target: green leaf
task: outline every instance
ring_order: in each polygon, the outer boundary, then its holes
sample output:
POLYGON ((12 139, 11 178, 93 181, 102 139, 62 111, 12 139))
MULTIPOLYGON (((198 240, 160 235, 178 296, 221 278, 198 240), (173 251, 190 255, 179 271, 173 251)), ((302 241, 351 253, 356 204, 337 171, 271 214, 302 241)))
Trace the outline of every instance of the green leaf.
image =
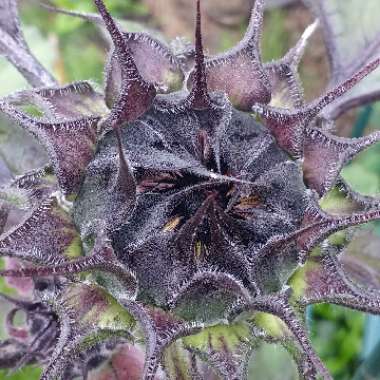
POLYGON ((245 378, 247 371, 247 366, 253 347, 253 341, 249 325, 243 322, 226 325, 217 325, 205 329, 200 333, 183 339, 184 346, 199 357, 203 361, 216 371, 220 375, 222 379, 226 379, 245 378))
POLYGON ((89 326, 95 326, 99 329, 118 330, 126 330, 130 331, 135 325, 135 321, 131 314, 116 301, 109 293, 99 286, 80 283, 76 283, 67 287, 62 297, 66 300, 67 304, 74 312, 76 322, 86 330, 89 326))
POLYGON ((189 362, 189 354, 185 351, 181 342, 177 341, 170 345, 165 351, 162 360, 166 375, 168 378, 168 380, 175 380, 179 379, 184 380, 192 380, 193 378, 191 375, 191 365, 189 362))

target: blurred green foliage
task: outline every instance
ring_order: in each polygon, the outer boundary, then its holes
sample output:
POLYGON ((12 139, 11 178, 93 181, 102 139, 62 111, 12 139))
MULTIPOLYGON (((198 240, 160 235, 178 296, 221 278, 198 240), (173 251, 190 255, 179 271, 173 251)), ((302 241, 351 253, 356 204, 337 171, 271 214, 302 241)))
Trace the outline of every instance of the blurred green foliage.
POLYGON ((310 321, 312 342, 315 349, 331 372, 335 380, 351 380, 360 363, 360 355, 362 348, 363 334, 365 322, 365 316, 363 313, 332 305, 326 304, 313 306, 311 315, 313 320, 310 321))
POLYGON ((262 53, 263 61, 266 62, 279 58, 285 55, 288 50, 289 46, 289 38, 288 34, 285 29, 285 24, 286 12, 281 9, 272 9, 267 15, 265 20, 264 29, 262 36, 262 53))
MULTIPOLYGON (((107 5, 108 9, 113 13, 120 16, 125 17, 129 15, 139 15, 141 16, 146 14, 147 10, 143 3, 139 0, 108 0, 107 5)), ((62 0, 55 0, 51 2, 51 3, 58 7, 75 10, 91 12, 95 12, 95 7, 91 1, 62 0)))
POLYGON ((5 380, 39 380, 42 372, 41 369, 34 366, 26 366, 14 373, 9 373, 9 371, 6 371, 0 370, 0 379, 5 380))

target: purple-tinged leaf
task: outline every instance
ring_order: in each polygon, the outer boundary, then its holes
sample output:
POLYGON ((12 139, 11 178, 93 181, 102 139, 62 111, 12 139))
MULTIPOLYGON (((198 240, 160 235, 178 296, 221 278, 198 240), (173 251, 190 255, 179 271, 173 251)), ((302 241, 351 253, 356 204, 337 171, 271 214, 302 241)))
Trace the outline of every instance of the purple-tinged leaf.
POLYGON ((13 208, 17 208, 20 210, 27 210, 32 207, 34 203, 32 194, 27 191, 23 189, 18 188, 14 186, 5 186, 0 189, 0 199, 3 205, 4 206, 8 206, 8 212, 11 206, 13 208))
POLYGON ((35 94, 46 100, 50 104, 55 117, 65 119, 96 116, 103 116, 107 114, 108 110, 104 103, 104 97, 100 93, 96 92, 90 83, 85 81, 75 82, 62 87, 56 87, 44 88, 36 90, 35 94))
POLYGON ((28 194, 23 191, 18 191, 14 189, 0 189, 0 235, 7 232, 11 228, 16 225, 22 220, 26 213, 28 208, 32 206, 32 202, 31 198, 28 194))
POLYGON ((45 168, 34 170, 16 178, 6 185, 0 188, 0 234, 6 232, 11 228, 20 223, 23 219, 28 211, 39 206, 42 202, 50 197, 52 193, 57 191, 56 184, 49 168, 45 166, 45 168))
POLYGON ((42 168, 29 171, 22 175, 15 177, 5 185, 0 188, 0 199, 11 207, 11 209, 27 210, 31 208, 39 205, 41 201, 45 200, 51 196, 51 194, 57 190, 57 184, 52 170, 50 166, 46 166, 42 168))
POLYGON ((130 122, 135 120, 143 114, 151 105, 156 95, 156 91, 153 85, 142 78, 139 72, 129 48, 122 33, 107 10, 102 0, 94 0, 115 46, 115 53, 117 57, 120 68, 121 85, 116 100, 112 106, 111 113, 108 119, 108 123, 112 126, 120 125, 126 122, 130 122))
POLYGON ((300 250, 300 256, 303 262, 305 256, 318 244, 325 240, 330 235, 334 233, 348 228, 354 226, 356 226, 380 219, 380 209, 378 208, 365 211, 357 212, 347 215, 330 215, 324 212, 316 205, 312 202, 310 208, 306 211, 304 219, 300 230, 294 233, 297 240, 297 245, 300 250))
POLYGON ((319 23, 316 22, 309 26, 308 26, 298 42, 282 59, 265 65, 264 68, 268 75, 271 86, 271 101, 269 106, 290 109, 298 109, 304 107, 304 97, 302 85, 298 73, 298 67, 303 55, 309 39, 314 32, 319 23))
MULTIPOLYGON (((369 313, 376 314, 380 314, 380 296, 379 289, 375 289, 368 283, 361 283, 352 278, 352 272, 346 271, 347 265, 343 264, 344 252, 339 258, 332 248, 325 248, 321 255, 313 257, 306 265, 305 268, 301 268, 305 283, 302 294, 300 296, 300 303, 304 305, 319 303, 330 303, 348 307, 369 313)), ((355 269, 360 270, 360 268, 355 269)))
MULTIPOLYGON (((194 372, 194 366, 195 358, 185 350, 181 341, 176 341, 166 348, 163 355, 161 363, 167 380, 175 380, 179 379, 184 380, 200 380, 201 377, 197 369, 194 372)), ((204 379, 209 379, 208 377, 204 377, 204 379)))
POLYGON ((33 87, 56 85, 56 81, 36 59, 30 51, 23 37, 20 26, 16 0, 3 0, 0 5, 0 54, 5 56, 20 72, 28 81, 33 87))
POLYGON ((47 263, 47 265, 35 267, 29 267, 18 269, 8 269, 0 271, 0 276, 16 278, 33 277, 64 276, 68 276, 84 272, 97 271, 112 275, 119 281, 119 285, 123 290, 123 297, 135 298, 137 290, 137 283, 135 277, 130 271, 117 261, 112 248, 104 241, 104 237, 100 237, 97 241, 91 255, 75 259, 68 262, 62 262, 59 257, 51 263, 47 263))
MULTIPOLYGON (((380 31, 377 18, 379 3, 375 0, 369 0, 364 8, 359 1, 341 2, 337 0, 305 0, 316 16, 320 20, 331 68, 330 87, 351 76, 358 70, 363 67, 372 59, 378 56, 378 51, 380 44, 380 31)), ((380 98, 380 84, 379 69, 360 84, 352 91, 325 109, 322 114, 325 118, 335 119, 352 108, 376 101, 380 98)))
POLYGON ((50 195, 57 190, 57 182, 52 169, 51 166, 46 166, 39 169, 36 169, 25 173, 25 174, 15 177, 4 189, 5 191, 9 190, 12 191, 13 189, 18 192, 20 195, 24 193, 28 199, 29 203, 33 205, 38 205, 38 203, 50 197, 50 195))
POLYGON ((268 64, 264 66, 271 84, 271 92, 272 96, 269 105, 275 107, 289 109, 298 109, 302 107, 304 103, 302 86, 297 72, 290 67, 285 63, 280 61, 268 64))
POLYGON ((48 122, 40 121, 21 112, 7 104, 3 103, 0 108, 7 116, 13 119, 18 123, 26 130, 36 137, 46 149, 53 165, 54 171, 57 177, 60 189, 67 195, 76 195, 81 186, 85 169, 94 156, 97 137, 97 127, 100 117, 96 116, 81 118, 68 121, 56 122, 48 122))
MULTIPOLYGON (((257 0, 252 11, 251 18, 247 31, 243 39, 235 48, 225 53, 206 60, 206 74, 209 91, 219 91, 227 94, 232 104, 237 108, 244 111, 249 111, 255 103, 268 103, 270 100, 270 84, 261 62, 260 45, 261 32, 264 8, 264 0, 257 0)), ((193 70, 190 79, 193 86, 196 80, 196 75, 193 70)))
POLYGON ((54 378, 65 379, 64 373, 67 368, 74 360, 78 360, 78 355, 87 349, 91 348, 97 344, 115 338, 122 338, 123 342, 133 340, 133 336, 130 332, 133 328, 135 324, 133 317, 111 296, 102 288, 93 284, 85 284, 78 282, 67 284, 56 294, 49 301, 60 323, 60 335, 48 363, 43 372, 42 379, 47 380, 54 378))
POLYGON ((203 328, 201 324, 194 323, 194 324, 185 322, 177 318, 170 314, 158 309, 149 310, 137 303, 132 301, 126 301, 122 304, 140 325, 145 337, 146 355, 145 359, 144 372, 142 378, 145 380, 154 380, 157 372, 158 367, 164 351, 168 346, 180 338, 198 333, 203 328))
POLYGON ((89 82, 75 82, 62 87, 51 87, 22 91, 16 93, 8 96, 3 100, 20 111, 43 121, 48 122, 52 120, 61 121, 83 117, 98 116, 105 116, 109 111, 105 104, 103 95, 95 91, 89 82))
POLYGON ((329 214, 348 214, 354 212, 369 210, 380 207, 380 199, 375 197, 365 196, 353 190, 342 178, 338 178, 336 185, 328 192, 323 197, 320 202, 321 208, 329 214))
POLYGON ((329 372, 314 351, 310 342, 305 328, 290 305, 289 300, 291 293, 289 290, 279 295, 269 295, 255 298, 250 304, 245 306, 246 310, 261 312, 271 314, 279 318, 286 326, 293 335, 295 340, 319 374, 323 377, 324 380, 333 380, 329 372))
MULTIPOLYGON (((158 93, 168 93, 181 89, 184 81, 184 73, 181 67, 181 63, 166 44, 144 32, 127 32, 123 21, 115 20, 122 32, 126 43, 142 78, 148 82, 154 84, 158 93)), ((105 70, 106 74, 105 80, 106 84, 105 92, 107 105, 111 108, 117 99, 120 92, 121 80, 121 73, 120 66, 115 48, 110 50, 107 66, 105 70)), ((91 13, 86 13, 57 8, 43 4, 44 7, 51 11, 75 17, 81 18, 87 21, 104 26, 104 21, 101 16, 91 13)))
POLYGON ((21 111, 33 117, 39 118, 42 121, 50 121, 53 119, 56 121, 63 121, 88 116, 104 116, 109 112, 104 102, 104 96, 94 90, 91 84, 85 81, 71 83, 62 87, 48 87, 23 91, 7 96, 4 100, 9 104, 21 111))
POLYGON ((314 128, 305 130, 303 146, 303 159, 304 179, 309 188, 317 191, 320 197, 327 193, 335 184, 342 168, 358 154, 372 145, 380 141, 380 133, 377 132, 365 137, 352 139, 334 136, 327 132, 314 128))
MULTIPOLYGON (((59 296, 58 302, 63 304, 70 310, 73 315, 74 325, 78 329, 83 333, 91 333, 92 329, 100 329, 121 330, 130 331, 135 325, 136 321, 132 314, 120 305, 117 299, 113 298, 104 288, 94 284, 86 284, 80 283, 73 283, 68 285, 59 296)), ((125 293, 124 298, 128 299, 129 295, 125 293)))
POLYGON ((292 155, 299 156, 302 154, 303 146, 304 131, 323 109, 331 103, 345 94, 364 78, 376 69, 380 63, 380 59, 375 59, 348 79, 313 102, 298 110, 290 110, 263 105, 256 105, 251 109, 262 117, 267 127, 275 137, 279 146, 292 155))
POLYGON ((344 271, 353 282, 359 284, 362 288, 369 289, 376 289, 380 291, 380 257, 378 248, 379 246, 380 240, 374 231, 362 229, 355 233, 349 243, 339 255, 339 259, 342 265, 344 271))
POLYGON ((0 250, 2 255, 20 258, 27 261, 48 264, 50 260, 62 260, 66 257, 71 258, 80 256, 82 252, 81 240, 77 231, 69 215, 63 209, 59 207, 55 198, 51 198, 29 213, 20 224, 12 228, 0 237, 0 250))
POLYGON ((330 215, 322 211, 316 203, 316 200, 311 199, 311 204, 309 208, 305 213, 301 228, 291 233, 273 237, 251 257, 252 266, 255 270, 259 270, 260 264, 264 262, 276 252, 281 256, 297 253, 300 263, 304 263, 312 249, 325 240, 332 234, 350 227, 359 225, 380 219, 380 209, 377 208, 366 211, 356 212, 349 215, 330 215))
MULTIPOLYGON (((164 44, 145 33, 124 33, 123 36, 141 76, 146 81, 154 85, 158 93, 169 93, 181 89, 184 77, 179 61, 164 44)), ((106 87, 105 89, 107 105, 111 108, 115 102, 120 91, 121 82, 121 69, 115 51, 111 51, 110 56, 106 70, 106 87)))
POLYGON ((23 174, 28 171, 41 167, 47 164, 49 160, 44 148, 29 133, 12 121, 7 120, 1 116, 0 131, 2 138, 0 146, 0 157, 13 175, 23 174))
POLYGON ((185 347, 212 368, 216 372, 218 376, 224 380, 235 380, 246 379, 247 373, 246 365, 251 355, 252 347, 252 336, 249 326, 243 322, 223 325, 223 324, 205 328, 199 334, 187 337, 183 340, 185 347))

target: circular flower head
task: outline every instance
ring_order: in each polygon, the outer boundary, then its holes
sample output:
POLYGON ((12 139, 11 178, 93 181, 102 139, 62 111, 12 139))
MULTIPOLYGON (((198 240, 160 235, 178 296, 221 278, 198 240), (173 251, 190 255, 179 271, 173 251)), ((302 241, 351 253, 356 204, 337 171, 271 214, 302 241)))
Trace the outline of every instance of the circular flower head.
MULTIPOLYGON (((17 278, 32 277, 36 302, 30 303, 7 299, 17 305, 8 318, 12 337, 0 347, 0 360, 12 367, 38 361, 44 365, 43 379, 70 379, 80 375, 98 379, 120 377, 131 379, 245 379, 251 354, 264 341, 283 345, 291 354, 303 379, 332 378, 313 350, 304 327, 305 305, 329 301, 372 313, 380 313, 377 284, 368 267, 357 256, 354 267, 347 256, 360 239, 347 235, 337 243, 329 235, 380 218, 379 201, 353 192, 339 175, 345 164, 380 139, 380 132, 354 140, 335 136, 326 127, 350 104, 362 104, 366 99, 352 101, 350 89, 378 68, 380 61, 367 52, 360 66, 345 66, 345 76, 333 78, 329 91, 311 103, 305 102, 297 71, 306 43, 318 24, 311 25, 293 48, 280 60, 263 65, 260 47, 264 0, 256 0, 245 37, 234 49, 215 57, 205 57, 202 42, 200 0, 196 1, 195 47, 176 56, 166 45, 144 33, 125 32, 111 16, 102 0, 94 0, 100 15, 79 15, 106 28, 112 42, 106 72, 105 94, 97 93, 87 81, 54 88, 53 79, 34 61, 22 38, 13 1, 8 21, 0 15, 0 31, 6 34, 31 63, 30 81, 37 86, 35 73, 42 69, 45 87, 17 93, 0 101, 0 111, 33 135, 45 149, 51 164, 20 176, 0 189, 0 254, 21 260, 25 265, 0 272, 17 284, 17 278), (336 193, 345 195, 344 210, 325 211, 319 204, 336 193), (12 322, 17 309, 25 310, 29 320, 24 329, 16 329, 12 322), (47 332, 58 339, 46 339, 47 332), (12 38, 11 26, 18 30, 12 38)), ((326 12, 321 0, 317 11, 326 12)))

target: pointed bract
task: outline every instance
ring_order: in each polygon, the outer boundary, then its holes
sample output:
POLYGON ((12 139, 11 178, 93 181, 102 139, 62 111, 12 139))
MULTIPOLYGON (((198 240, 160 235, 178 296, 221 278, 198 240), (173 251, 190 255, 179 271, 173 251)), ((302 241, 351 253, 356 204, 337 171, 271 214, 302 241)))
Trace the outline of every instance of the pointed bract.
POLYGON ((376 290, 372 291, 371 287, 367 287, 361 286, 354 282, 347 274, 340 258, 336 257, 336 253, 330 247, 323 250, 322 254, 314 258, 310 264, 306 265, 305 274, 306 287, 300 301, 302 304, 331 303, 374 314, 380 314, 380 299, 379 294, 376 290))
MULTIPOLYGON (((195 357, 200 359, 212 369, 217 375, 219 377, 224 380, 246 380, 248 375, 247 366, 255 344, 249 327, 245 322, 239 323, 221 324, 212 326, 205 328, 198 334, 184 339, 184 345, 195 357)), ((203 378, 208 378, 205 373, 203 378)), ((211 371, 205 372, 210 373, 211 371)))
POLYGON ((51 198, 35 209, 30 212, 20 224, 12 228, 5 234, 1 236, 0 245, 1 255, 3 255, 20 258, 24 260, 48 265, 50 261, 56 262, 67 258, 80 256, 82 252, 82 248, 79 235, 68 213, 58 206, 56 198, 51 198))
POLYGON ((74 82, 62 87, 53 87, 38 89, 34 93, 47 101, 51 105, 51 109, 56 118, 71 119, 85 117, 105 116, 108 112, 108 110, 104 103, 104 96, 96 91, 90 83, 86 81, 82 81, 78 82, 74 82))
POLYGON ((146 355, 144 368, 144 372, 142 378, 145 380, 154 380, 164 351, 168 346, 180 338, 197 333, 201 329, 202 325, 188 323, 158 309, 154 309, 150 310, 135 302, 125 301, 123 305, 134 317, 139 323, 143 331, 145 337, 146 355))
POLYGON ((333 380, 330 374, 313 349, 311 343, 308 338, 305 328, 302 323, 298 318, 296 314, 292 309, 289 303, 289 299, 291 292, 287 291, 279 295, 272 295, 260 297, 253 300, 251 304, 247 306, 250 310, 273 314, 282 320, 293 335, 296 340, 315 368, 324 380, 333 380))
POLYGON ((85 178, 80 195, 76 200, 74 218, 78 224, 84 218, 91 222, 84 226, 86 228, 81 233, 85 235, 97 234, 100 230, 104 229, 112 231, 121 227, 133 213, 136 204, 137 194, 137 187, 132 167, 124 151, 123 144, 120 134, 119 126, 114 128, 113 136, 116 147, 116 151, 108 152, 100 163, 101 168, 107 171, 106 176, 99 176, 97 171, 99 162, 92 162, 87 169, 85 178), (91 186, 96 186, 98 191, 87 194, 87 192, 91 186), (83 197, 85 193, 88 195, 83 197), (87 218, 91 215, 90 219, 87 218))
MULTIPOLYGON (((8 258, 0 277, 29 280, 28 292, 45 304, 9 300, 14 305, 5 320, 11 338, 0 347, 0 366, 7 361, 15 369, 33 361, 44 365, 42 380, 58 379, 131 377, 146 380, 210 379, 247 380, 251 353, 264 341, 287 348, 303 380, 333 379, 313 350, 304 325, 307 303, 331 302, 380 315, 380 270, 377 239, 354 228, 336 234, 344 229, 380 219, 380 199, 357 194, 340 177, 340 169, 364 149, 380 140, 380 132, 354 140, 331 135, 335 122, 325 116, 347 107, 348 101, 358 101, 353 87, 379 66, 380 59, 373 59, 377 37, 366 47, 362 57, 343 65, 338 87, 335 66, 329 92, 306 105, 297 71, 307 42, 318 23, 309 26, 295 46, 281 59, 262 66, 260 43, 265 0, 256 0, 246 35, 238 45, 225 54, 205 60, 202 41, 200 0, 196 0, 197 14, 194 49, 182 45, 176 54, 146 33, 123 33, 120 23, 114 20, 101 0, 94 0, 101 16, 79 15, 106 28, 113 45, 107 70, 105 98, 87 82, 76 82, 64 87, 47 87, 19 92, 0 100, 2 113, 34 135, 47 151, 53 165, 47 166, 47 157, 37 164, 17 165, 20 135, 16 125, 1 127, 0 177, 0 255, 8 258), (127 354, 134 340, 133 332, 146 351, 145 356, 135 347, 127 354), (24 310, 27 323, 17 327, 17 313, 24 310), (250 113, 253 108, 267 124, 267 130, 250 113), (30 171, 12 180, 11 170, 22 173, 25 167, 30 171), (185 74, 188 89, 180 86, 185 74)), ((20 53, 21 69, 28 49, 21 34, 14 1, 5 0, 6 7, 0 7, 0 51, 20 53)), ((327 0, 315 0, 315 4, 327 6, 327 0)), ((37 154, 30 156, 28 147, 27 161, 33 161, 37 154)), ((36 66, 30 65, 33 83, 36 66)))
POLYGON ((269 105, 273 107, 289 109, 301 109, 304 105, 304 97, 301 82, 297 72, 285 62, 280 61, 268 64, 264 66, 271 84, 271 100, 269 105))
POLYGON ((95 3, 104 21, 115 47, 115 52, 120 66, 121 76, 121 86, 115 102, 112 106, 111 113, 108 119, 108 123, 113 126, 136 120, 139 117, 150 107, 156 95, 156 91, 153 85, 145 81, 140 74, 128 47, 123 35, 107 10, 102 0, 94 0, 95 3))
POLYGON ((123 148, 121 133, 119 127, 116 127, 115 131, 116 133, 118 147, 119 159, 119 164, 118 171, 114 185, 113 191, 116 196, 120 198, 116 200, 117 203, 124 204, 124 207, 128 209, 132 213, 136 203, 137 191, 137 187, 134 176, 132 167, 124 153, 123 148))
POLYGON ((346 229, 353 226, 356 226, 380 219, 380 209, 376 209, 354 213, 350 215, 329 215, 323 212, 319 207, 311 201, 311 205, 305 214, 301 229, 295 233, 297 240, 297 244, 300 250, 301 260, 304 261, 306 256, 316 245, 320 243, 333 233, 346 229))
POLYGON ((310 128, 305 131, 305 135, 303 143, 303 160, 304 178, 309 188, 317 191, 320 196, 322 196, 333 187, 337 180, 341 169, 358 154, 365 149, 380 141, 380 133, 376 132, 371 135, 364 137, 355 139, 351 139, 334 136, 327 132, 314 128, 310 128))
POLYGON ((277 252, 281 255, 290 255, 290 252, 298 252, 300 263, 304 263, 311 250, 334 233, 351 227, 367 223, 371 221, 380 219, 380 209, 376 209, 367 211, 357 212, 350 215, 329 215, 322 211, 316 203, 316 200, 311 200, 310 207, 306 210, 302 224, 300 229, 290 234, 273 237, 261 248, 252 256, 252 266, 258 268, 260 262, 275 252, 277 252))
POLYGON ((321 198, 320 203, 322 209, 330 214, 346 215, 350 213, 380 208, 380 200, 378 197, 366 196, 355 191, 345 182, 343 178, 338 178, 336 185, 321 198))
MULTIPOLYGON (((184 78, 184 74, 177 59, 169 49, 159 41, 145 33, 124 33, 123 35, 130 52, 142 78, 155 86, 157 93, 169 93, 181 89, 184 78)), ((106 86, 105 91, 107 104, 111 109, 116 101, 122 84, 121 77, 121 69, 115 49, 109 53, 110 55, 107 66, 105 70, 106 74, 106 86)))
MULTIPOLYGON (((377 12, 379 4, 372 0, 364 10, 359 1, 352 1, 343 5, 337 0, 304 0, 320 21, 331 70, 329 87, 334 86, 341 81, 349 77, 377 56, 380 42, 380 31, 377 20, 377 12)), ((350 110, 374 102, 379 99, 379 70, 361 84, 353 91, 342 97, 339 101, 332 104, 323 111, 323 117, 334 120, 350 110)))
POLYGON ((1 111, 21 125, 25 129, 37 138, 47 151, 54 168, 60 188, 67 195, 74 195, 79 191, 83 178, 85 169, 94 156, 97 137, 97 127, 100 117, 96 116, 83 118, 60 122, 45 122, 29 116, 8 105, 3 103, 1 106, 1 111))
MULTIPOLYGON (((168 46, 158 39, 144 32, 129 32, 123 29, 123 24, 115 20, 123 33, 124 38, 141 76, 146 81, 154 85, 158 93, 169 93, 178 90, 182 88, 185 75, 182 69, 180 60, 175 56, 168 46)), ((105 87, 106 103, 111 109, 117 98, 120 91, 121 81, 121 76, 120 65, 117 54, 114 48, 110 50, 107 65, 105 69, 105 87)), ((54 12, 80 18, 104 27, 104 20, 97 14, 72 11, 65 9, 56 8, 46 4, 42 4, 44 8, 54 12)))
POLYGON ((201 24, 201 11, 200 0, 197 0, 196 26, 195 39, 195 60, 194 79, 193 86, 191 90, 190 94, 187 100, 191 109, 207 109, 210 105, 210 100, 208 92, 206 70, 205 63, 205 59, 203 49, 202 37, 201 24))
POLYGON ((279 145, 289 153, 297 157, 302 155, 304 131, 325 107, 333 102, 353 88, 354 86, 378 67, 380 63, 380 59, 375 59, 370 63, 350 78, 323 95, 318 99, 298 110, 290 110, 262 105, 256 105, 251 109, 262 117, 267 127, 275 137, 279 145))
POLYGON ((137 284, 134 275, 120 264, 117 260, 111 247, 107 246, 102 239, 99 239, 91 256, 75 259, 68 262, 62 262, 62 258, 55 258, 46 263, 46 266, 30 267, 18 269, 7 269, 0 272, 0 276, 5 277, 31 277, 68 276, 84 272, 97 271, 112 275, 119 281, 124 292, 124 296, 128 296, 133 299, 137 291, 137 284))
POLYGON ((111 338, 125 338, 122 340, 131 340, 134 338, 130 332, 134 325, 133 317, 99 286, 78 283, 67 285, 49 301, 60 323, 60 333, 58 341, 41 378, 43 380, 57 379, 61 380, 65 379, 65 374, 68 366, 73 363, 73 360, 77 359, 81 352, 111 338))
POLYGON ((318 25, 318 20, 311 25, 308 26, 296 45, 281 59, 265 65, 264 68, 268 75, 271 86, 271 99, 270 106, 275 107, 289 109, 298 109, 304 107, 304 96, 301 81, 298 72, 300 61, 303 55, 309 39, 314 32, 318 25))
MULTIPOLYGON (((244 111, 249 111, 255 103, 268 103, 270 100, 270 84, 261 62, 260 43, 264 5, 264 0, 257 0, 252 11, 251 19, 246 33, 242 41, 234 48, 223 54, 206 60, 205 74, 206 74, 209 91, 219 91, 227 94, 232 104, 237 108, 244 111)), ((196 74, 193 70, 190 79, 193 86, 196 81, 196 74)))

